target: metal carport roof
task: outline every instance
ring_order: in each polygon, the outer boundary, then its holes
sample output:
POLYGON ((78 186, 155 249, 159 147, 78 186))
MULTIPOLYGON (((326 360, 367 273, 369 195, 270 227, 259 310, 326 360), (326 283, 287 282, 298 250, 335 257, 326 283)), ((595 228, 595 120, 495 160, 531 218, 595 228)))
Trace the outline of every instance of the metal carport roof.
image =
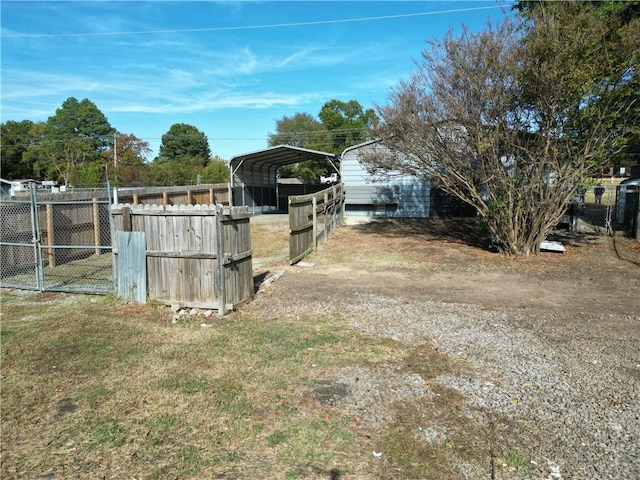
POLYGON ((313 150, 287 145, 277 145, 266 149, 242 154, 234 157, 230 160, 230 167, 232 176, 242 167, 246 167, 253 170, 266 168, 276 170, 283 166, 300 162, 312 160, 328 160, 332 161, 337 156, 332 153, 313 150))
POLYGON ((261 211, 278 209, 277 186, 276 174, 279 168, 286 165, 313 160, 322 160, 330 162, 337 171, 334 160, 338 157, 332 153, 313 150, 287 145, 280 145, 235 156, 230 160, 229 165, 231 173, 231 205, 248 205, 254 207, 260 207, 261 211))

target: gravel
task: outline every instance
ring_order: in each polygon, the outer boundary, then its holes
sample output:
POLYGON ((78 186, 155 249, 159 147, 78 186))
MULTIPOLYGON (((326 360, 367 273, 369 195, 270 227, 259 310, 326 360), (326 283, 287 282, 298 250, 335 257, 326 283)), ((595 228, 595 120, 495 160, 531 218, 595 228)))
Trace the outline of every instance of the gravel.
MULTIPOLYGON (((516 441, 525 444, 536 470, 522 478, 640 479, 640 356, 638 346, 638 316, 613 314, 600 323, 587 312, 578 320, 573 313, 560 314, 511 308, 488 309, 475 305, 401 299, 379 293, 351 292, 342 287, 344 298, 320 299, 313 292, 287 296, 287 279, 299 286, 299 274, 288 273, 278 282, 284 295, 278 295, 276 290, 257 297, 250 307, 262 311, 310 316, 337 311, 351 327, 370 335, 390 338, 409 346, 418 346, 428 341, 445 353, 463 360, 472 366, 472 371, 459 376, 443 375, 433 379, 438 385, 455 390, 468 400, 468 415, 477 415, 477 422, 483 422, 493 414, 506 418, 519 426, 516 441), (622 325, 635 334, 629 338, 621 337, 610 325, 622 325)), ((336 395, 323 398, 326 402, 349 409, 355 414, 377 425, 392 421, 384 412, 399 398, 410 400, 429 394, 420 375, 398 376, 391 369, 385 372, 351 368, 338 372, 333 385, 340 385, 336 395)), ((426 426, 423 432, 426 441, 437 441, 443 433, 426 426)), ((473 478, 480 470, 468 467, 467 478, 473 478)))

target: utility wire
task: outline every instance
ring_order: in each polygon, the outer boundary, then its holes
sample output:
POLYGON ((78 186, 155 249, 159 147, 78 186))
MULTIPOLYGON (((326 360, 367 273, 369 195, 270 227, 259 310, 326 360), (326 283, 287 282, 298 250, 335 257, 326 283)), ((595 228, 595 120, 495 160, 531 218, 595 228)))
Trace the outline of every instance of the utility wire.
POLYGON ((86 37, 109 36, 162 34, 171 33, 188 33, 211 32, 265 29, 336 24, 396 19, 424 16, 485 10, 499 8, 510 7, 514 4, 508 3, 503 4, 479 7, 474 7, 426 12, 370 17, 304 22, 258 25, 202 28, 196 29, 175 29, 140 31, 110 32, 76 33, 46 34, 30 34, 16 33, 0 35, 0 38, 45 38, 68 37, 86 37))
MULTIPOLYGON (((320 132, 313 130, 305 131, 303 130, 271 133, 267 136, 277 137, 285 139, 292 138, 300 138, 314 140, 318 140, 337 135, 352 134, 365 134, 369 131, 365 128, 341 129, 324 131, 320 132)), ((24 143, 15 143, 7 142, 6 146, 17 147, 40 146, 44 144, 63 144, 77 142, 101 140, 108 144, 113 141, 113 135, 86 135, 76 137, 72 136, 54 139, 40 139, 36 141, 24 143)), ((199 139, 203 137, 196 135, 165 135, 162 137, 136 137, 137 140, 145 141, 158 140, 199 139)), ((262 137, 207 137, 208 142, 223 141, 260 140, 268 140, 268 138, 262 137)), ((4 143, 0 135, 0 144, 4 143)))

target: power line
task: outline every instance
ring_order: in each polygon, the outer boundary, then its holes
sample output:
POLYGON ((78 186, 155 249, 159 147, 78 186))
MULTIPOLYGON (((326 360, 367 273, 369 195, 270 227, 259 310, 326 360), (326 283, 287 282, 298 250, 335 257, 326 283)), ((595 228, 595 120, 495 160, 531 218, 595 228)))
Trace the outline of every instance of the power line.
POLYGON ((45 38, 68 37, 91 37, 104 36, 137 35, 180 33, 216 32, 227 31, 250 30, 280 28, 323 25, 372 21, 397 19, 453 13, 457 13, 511 7, 511 2, 497 5, 444 10, 372 17, 304 22, 258 25, 202 28, 196 29, 175 29, 159 30, 137 31, 113 32, 73 33, 49 34, 24 34, 20 33, 0 35, 0 38, 45 38))
MULTIPOLYGON (((355 134, 361 134, 369 132, 366 126, 361 128, 339 129, 323 131, 309 130, 302 130, 270 133, 263 137, 210 137, 205 135, 208 142, 227 141, 245 141, 262 140, 267 141, 271 136, 275 137, 292 138, 304 138, 312 140, 322 139, 336 135, 355 134)), ((107 145, 112 145, 113 139, 113 135, 84 135, 82 136, 67 136, 63 138, 40 138, 31 142, 23 143, 7 143, 8 146, 15 147, 22 147, 37 146, 59 144, 70 144, 76 142, 87 142, 99 140, 106 142, 107 145)), ((190 139, 202 139, 201 135, 164 135, 161 137, 139 137, 134 134, 135 139, 142 141, 190 139)), ((119 134, 128 135, 127 133, 119 132, 119 134)), ((0 137, 0 144, 4 143, 0 137)))

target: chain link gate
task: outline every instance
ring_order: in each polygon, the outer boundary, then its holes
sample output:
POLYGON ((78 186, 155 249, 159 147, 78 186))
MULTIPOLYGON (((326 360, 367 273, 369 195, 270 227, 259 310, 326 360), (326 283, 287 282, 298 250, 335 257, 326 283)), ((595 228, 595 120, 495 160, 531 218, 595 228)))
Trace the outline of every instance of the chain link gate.
POLYGON ((22 199, 3 199, 0 203, 0 279, 2 287, 47 291, 58 291, 82 293, 110 293, 115 291, 115 284, 113 264, 109 189, 100 197, 82 200, 67 200, 61 195, 48 194, 48 200, 39 200, 35 182, 29 184, 29 196, 22 199))

